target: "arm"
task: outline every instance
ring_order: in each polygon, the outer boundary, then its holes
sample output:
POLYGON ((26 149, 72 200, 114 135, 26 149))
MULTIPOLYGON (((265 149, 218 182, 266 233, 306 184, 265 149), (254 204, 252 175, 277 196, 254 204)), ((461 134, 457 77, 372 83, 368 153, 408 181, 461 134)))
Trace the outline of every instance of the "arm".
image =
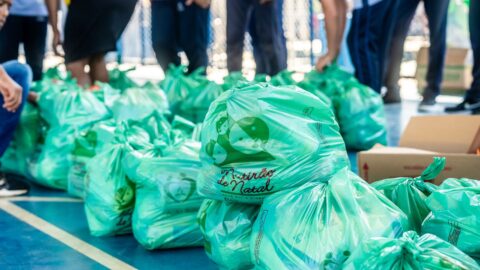
POLYGON ((61 43, 60 36, 60 32, 58 28, 58 12, 60 5, 60 0, 45 0, 45 4, 46 4, 49 15, 49 22, 51 26, 53 32, 53 36, 52 47, 56 55, 60 55, 59 50, 58 52, 58 47, 61 43))
POLYGON ((21 104, 22 100, 22 88, 14 81, 10 78, 1 65, 0 66, 0 93, 3 97, 4 101, 3 108, 10 112, 15 112, 21 104))
POLYGON ((347 5, 346 0, 321 0, 322 8, 325 15, 325 23, 327 38, 327 53, 318 59, 316 67, 318 71, 322 71, 324 67, 328 65, 338 56, 344 32, 345 25, 346 21, 347 5))

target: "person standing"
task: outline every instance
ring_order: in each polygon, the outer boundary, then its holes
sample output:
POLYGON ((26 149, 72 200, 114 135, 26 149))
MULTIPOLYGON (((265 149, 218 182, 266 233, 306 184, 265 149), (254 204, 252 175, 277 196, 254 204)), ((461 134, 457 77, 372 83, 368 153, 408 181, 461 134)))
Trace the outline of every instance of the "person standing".
POLYGON ((207 52, 209 28, 209 14, 210 0, 152 0, 151 6, 152 34, 152 45, 158 62, 165 72, 170 64, 179 65, 182 63, 178 53, 184 51, 189 61, 188 70, 189 73, 200 67, 207 67, 208 63, 208 57, 207 52))
MULTIPOLYGON (((32 72, 29 66, 20 63, 15 60, 0 64, 0 157, 4 154, 6 150, 13 138, 16 127, 19 122, 21 113, 28 96, 29 85, 32 79, 32 72)), ((29 191, 29 186, 22 181, 15 179, 9 179, 1 170, 1 163, 0 166, 0 197, 16 196, 24 194, 29 191)), ((12 0, 0 0, 0 30, 4 24, 9 14, 9 9, 12 4, 12 0)))
MULTIPOLYGON (((63 48, 65 52, 65 65, 80 86, 85 86, 90 85, 96 81, 108 82, 108 72, 106 68, 105 58, 106 52, 115 51, 117 42, 129 22, 138 0, 70 0, 66 19, 64 35, 63 48), (85 71, 88 65, 89 71, 85 71)), ((62 44, 58 27, 58 20, 57 16, 60 0, 45 0, 47 5, 50 19, 49 21, 53 31, 53 42, 52 46, 55 54, 60 55, 58 48, 62 44)))
POLYGON ((257 66, 256 74, 261 74, 274 75, 283 70, 287 67, 285 46, 282 40, 282 34, 280 22, 278 18, 278 11, 279 5, 277 5, 276 0, 227 0, 227 68, 229 72, 242 71, 244 43, 245 34, 248 27, 253 32, 255 49, 254 54, 257 66), (249 26, 251 16, 254 16, 254 27, 249 26))
MULTIPOLYGON (((424 91, 422 100, 419 106, 419 111, 429 111, 433 109, 436 103, 436 97, 440 94, 441 84, 443 77, 443 70, 445 61, 446 47, 447 15, 449 3, 450 0, 423 0, 426 15, 428 20, 430 44, 428 69, 426 76, 427 85, 424 91)), ((399 2, 397 16, 394 28, 392 40, 385 71, 385 78, 384 82, 387 89, 387 93, 384 99, 386 103, 396 103, 401 101, 398 83, 400 75, 400 69, 403 56, 404 43, 408 33, 414 15, 421 0, 403 0, 399 2)))
POLYGON ((42 76, 44 55, 45 55, 48 20, 48 14, 47 9, 43 0, 15 0, 12 5, 8 19, 0 32, 0 63, 17 59, 19 55, 19 46, 23 43, 26 61, 33 71, 33 80, 40 80, 42 76))
POLYGON ((447 113, 456 112, 471 110, 475 114, 480 113, 480 0, 470 0, 469 7, 469 25, 470 37, 471 45, 473 53, 473 67, 472 72, 473 80, 469 90, 466 93, 463 101, 455 106, 444 108, 447 113))

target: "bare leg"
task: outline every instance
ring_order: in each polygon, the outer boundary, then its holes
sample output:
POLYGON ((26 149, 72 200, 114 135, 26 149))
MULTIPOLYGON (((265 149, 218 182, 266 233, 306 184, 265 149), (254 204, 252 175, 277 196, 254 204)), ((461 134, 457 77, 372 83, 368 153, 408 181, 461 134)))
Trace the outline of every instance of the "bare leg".
POLYGON ((81 86, 91 85, 91 80, 89 76, 85 71, 85 68, 88 63, 88 59, 86 57, 85 59, 81 59, 70 63, 66 65, 67 71, 70 71, 73 77, 77 79, 77 83, 81 86))
POLYGON ((104 57, 106 55, 102 54, 98 54, 98 55, 91 56, 89 60, 90 72, 90 78, 92 82, 98 81, 103 82, 108 82, 109 80, 108 73, 104 57))

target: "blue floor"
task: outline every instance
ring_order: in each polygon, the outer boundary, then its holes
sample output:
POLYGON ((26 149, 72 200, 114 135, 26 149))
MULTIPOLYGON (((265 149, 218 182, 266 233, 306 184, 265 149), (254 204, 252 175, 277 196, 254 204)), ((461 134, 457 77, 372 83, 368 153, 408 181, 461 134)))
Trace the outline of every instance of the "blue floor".
MULTIPOLYGON (((209 261, 202 248, 196 248, 154 251, 147 251, 140 246, 131 235, 127 236, 98 238, 90 236, 87 225, 82 202, 68 202, 69 196, 63 192, 51 190, 35 186, 30 194, 24 201, 17 201, 13 203, 38 217, 83 241, 124 262, 138 269, 193 269, 197 270, 208 269, 216 269, 215 265, 209 261), (53 197, 63 201, 44 201, 53 197)), ((0 269, 104 269, 104 266, 55 239, 5 212, 0 209, 0 269)), ((386 106, 389 135, 389 144, 394 145, 398 144, 402 128, 407 124, 409 118, 416 113, 416 102, 406 102, 401 105, 386 106)), ((356 171, 356 153, 350 153, 352 164, 352 170, 356 171)))

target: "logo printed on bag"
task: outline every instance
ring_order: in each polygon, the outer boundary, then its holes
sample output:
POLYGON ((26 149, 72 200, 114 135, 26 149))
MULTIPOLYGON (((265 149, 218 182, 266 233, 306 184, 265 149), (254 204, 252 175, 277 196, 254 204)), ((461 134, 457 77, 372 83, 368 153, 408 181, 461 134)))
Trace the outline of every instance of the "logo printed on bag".
POLYGON ((270 137, 270 133, 268 125, 262 119, 255 117, 245 117, 236 121, 229 116, 225 111, 221 111, 215 123, 217 138, 210 140, 205 147, 205 152, 213 159, 213 163, 218 166, 222 166, 234 163, 265 161, 271 161, 276 159, 272 155, 265 150, 265 146, 268 142, 270 137))
POLYGON ((229 168, 221 171, 222 178, 216 182, 223 187, 231 187, 231 192, 238 192, 243 195, 248 195, 250 194, 255 195, 255 193, 263 193, 272 191, 275 186, 271 185, 271 180, 276 170, 268 170, 267 168, 263 168, 260 172, 251 172, 240 174, 236 173, 235 168, 229 168), (250 182, 255 180, 262 181, 260 185, 256 185, 255 186, 256 182, 250 182), (248 185, 248 187, 244 186, 248 185))
POLYGON ((178 179, 172 179, 170 177, 169 181, 166 185, 166 190, 167 196, 176 202, 183 202, 189 199, 193 194, 195 192, 196 186, 195 180, 188 178, 183 172, 178 179))

